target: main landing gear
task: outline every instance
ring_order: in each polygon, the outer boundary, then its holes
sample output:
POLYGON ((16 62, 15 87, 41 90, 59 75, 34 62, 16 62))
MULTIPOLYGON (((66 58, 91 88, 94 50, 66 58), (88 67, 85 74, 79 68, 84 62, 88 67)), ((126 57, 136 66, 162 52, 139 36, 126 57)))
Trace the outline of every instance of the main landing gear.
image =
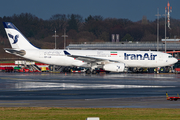
POLYGON ((90 73, 95 74, 98 72, 95 70, 87 69, 86 72, 86 74, 92 74, 90 73))

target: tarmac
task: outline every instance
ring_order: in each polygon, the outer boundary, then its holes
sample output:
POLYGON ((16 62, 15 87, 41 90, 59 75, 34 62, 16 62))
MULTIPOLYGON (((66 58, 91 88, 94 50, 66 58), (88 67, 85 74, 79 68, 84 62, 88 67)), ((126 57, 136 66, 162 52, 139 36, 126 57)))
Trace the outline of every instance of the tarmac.
POLYGON ((180 93, 180 74, 139 74, 121 73, 89 75, 82 73, 71 74, 69 73, 64 74, 64 73, 55 74, 51 73, 0 73, 0 107, 67 107, 106 108, 180 108, 180 101, 170 101, 166 100, 166 90, 170 96, 176 96, 177 93, 180 93))

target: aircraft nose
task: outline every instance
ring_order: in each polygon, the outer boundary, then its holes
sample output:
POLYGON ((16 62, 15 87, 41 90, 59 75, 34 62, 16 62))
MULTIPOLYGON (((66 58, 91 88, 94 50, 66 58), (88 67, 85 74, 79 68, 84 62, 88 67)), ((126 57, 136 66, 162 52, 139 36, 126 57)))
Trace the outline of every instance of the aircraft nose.
POLYGON ((174 61, 173 59, 173 64, 174 64, 178 62, 178 59, 174 58, 173 57, 174 61))
POLYGON ((177 61, 179 60, 175 58, 175 63, 179 62, 177 61))

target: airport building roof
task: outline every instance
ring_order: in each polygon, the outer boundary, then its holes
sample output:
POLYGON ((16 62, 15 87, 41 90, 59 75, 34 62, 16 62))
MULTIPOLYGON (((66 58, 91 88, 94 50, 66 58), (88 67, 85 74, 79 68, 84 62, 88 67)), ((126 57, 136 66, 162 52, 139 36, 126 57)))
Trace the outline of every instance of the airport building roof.
MULTIPOLYGON (((157 49, 157 43, 153 42, 155 43, 149 42, 118 42, 120 43, 113 42, 115 43, 110 42, 98 43, 89 43, 83 42, 85 43, 73 44, 68 44, 70 45, 65 48, 70 49, 79 49, 86 50, 90 49, 95 50, 149 50, 156 51, 157 49)), ((180 50, 180 42, 166 42, 166 50, 169 51, 175 51, 180 50)), ((165 44, 164 42, 160 42, 159 45, 159 51, 164 51, 165 49, 165 44)))

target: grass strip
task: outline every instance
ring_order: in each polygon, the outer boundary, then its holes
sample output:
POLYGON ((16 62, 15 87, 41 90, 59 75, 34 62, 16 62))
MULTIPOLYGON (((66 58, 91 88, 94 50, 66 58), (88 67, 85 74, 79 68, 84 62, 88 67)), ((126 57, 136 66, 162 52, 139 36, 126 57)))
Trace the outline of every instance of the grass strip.
POLYGON ((102 120, 153 120, 169 120, 173 119, 174 120, 179 120, 180 118, 180 109, 163 109, 157 108, 159 109, 149 108, 60 108, 40 107, 22 107, 10 108, 2 107, 4 108, 0 108, 0 119, 3 120, 25 120, 23 119, 30 120, 34 119, 49 120, 84 120, 88 117, 98 117, 102 120))

